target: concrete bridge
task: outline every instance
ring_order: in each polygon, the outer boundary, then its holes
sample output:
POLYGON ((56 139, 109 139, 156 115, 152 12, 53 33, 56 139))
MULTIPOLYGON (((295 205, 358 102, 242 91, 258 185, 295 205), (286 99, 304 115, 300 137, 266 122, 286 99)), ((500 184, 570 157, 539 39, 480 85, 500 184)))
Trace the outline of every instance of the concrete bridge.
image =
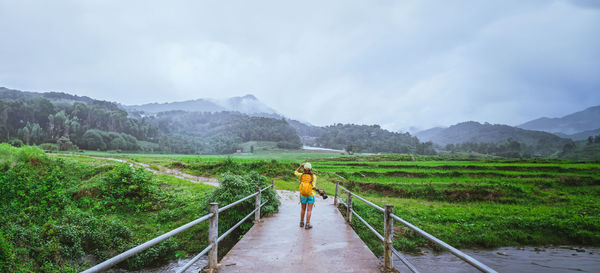
MULTIPOLYGON (((399 222, 421 236, 451 253, 482 272, 496 273, 496 271, 406 221, 393 213, 393 206, 387 205, 383 208, 348 190, 337 182, 334 197, 327 200, 318 197, 311 219, 314 228, 307 230, 299 227, 299 198, 297 192, 277 191, 282 203, 277 214, 271 217, 260 218, 260 209, 265 204, 261 200, 261 193, 266 190, 274 190, 273 180, 271 185, 263 189, 258 188, 256 192, 221 208, 216 202, 210 204, 210 213, 182 226, 117 255, 83 272, 86 273, 102 272, 132 256, 137 254, 204 221, 209 221, 208 246, 183 266, 177 269, 176 273, 183 273, 208 253, 208 266, 207 271, 228 273, 233 272, 371 272, 394 271, 393 254, 412 272, 420 272, 403 255, 393 248, 393 231, 394 222, 399 222), (256 199, 254 210, 231 228, 222 234, 218 230, 218 214, 232 208, 253 197, 256 199), (352 222, 353 215, 375 234, 384 247, 384 262, 381 263, 358 236, 347 222, 352 222), (255 224, 233 248, 218 263, 217 258, 218 243, 248 219, 254 214, 255 224), (384 235, 380 234, 356 212, 352 209, 354 198, 367 204, 382 213, 384 217, 384 235), (338 203, 346 207, 346 220, 341 214, 337 207, 338 203), (347 196, 345 202, 340 196, 347 196)), ((206 183, 206 181, 181 177, 191 182, 206 183)), ((119 159, 105 158, 109 160, 123 161, 119 159)))
POLYGON ((279 209, 279 213, 271 217, 262 218, 261 222, 254 225, 244 236, 226 255, 219 263, 219 273, 248 272, 381 272, 380 262, 346 222, 340 212, 333 204, 333 197, 323 201, 319 196, 313 209, 311 222, 314 228, 307 230, 299 227, 299 217, 300 207, 298 203, 298 193, 278 191, 282 203, 279 209))

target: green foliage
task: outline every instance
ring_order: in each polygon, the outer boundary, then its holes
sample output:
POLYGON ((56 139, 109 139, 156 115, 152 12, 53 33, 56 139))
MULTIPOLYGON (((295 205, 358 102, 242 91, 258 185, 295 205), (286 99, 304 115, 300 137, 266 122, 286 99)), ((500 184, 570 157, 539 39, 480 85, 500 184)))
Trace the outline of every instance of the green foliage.
MULTIPOLYGON (((64 94, 59 95, 60 99, 75 101, 74 103, 65 103, 49 100, 58 99, 51 94, 39 94, 35 95, 13 90, 8 92, 2 92, 3 98, 0 102, 0 128, 2 132, 0 136, 0 141, 8 141, 10 136, 17 136, 27 144, 39 144, 45 142, 53 142, 58 141, 60 137, 66 136, 75 144, 82 147, 88 145, 89 139, 82 140, 83 134, 90 129, 95 129, 106 132, 118 132, 142 140, 150 140, 157 136, 157 128, 150 124, 143 118, 136 119, 128 117, 127 113, 113 103, 100 101, 64 94)), ((127 142, 132 142, 126 139, 127 142)))
MULTIPOLYGON (((442 240, 456 247, 498 247, 503 246, 557 244, 600 245, 600 228, 598 204, 600 175, 600 166, 595 163, 576 163, 568 161, 543 159, 511 160, 458 160, 448 161, 438 157, 417 157, 417 161, 406 161, 397 155, 349 157, 312 162, 314 167, 322 173, 321 178, 326 177, 339 181, 346 187, 379 205, 394 204, 396 214, 442 240), (347 179, 340 178, 332 173, 340 175, 347 179), (353 159, 348 161, 339 159, 353 159)), ((399 249, 407 251, 416 251, 424 247, 439 249, 397 222, 394 245, 399 249)), ((379 230, 383 227, 383 216, 355 198, 354 209, 373 226, 379 230)), ((381 253, 381 244, 360 222, 353 221, 357 232, 375 253, 381 253)))
POLYGON ((134 151, 140 149, 138 142, 136 138, 130 135, 124 133, 106 132, 100 130, 94 129, 90 129, 85 132, 82 137, 81 141, 82 147, 87 149, 94 150, 99 150, 104 151, 109 149, 114 150, 119 150, 134 151))
POLYGON ((23 141, 19 139, 14 138, 12 139, 8 142, 8 143, 15 147, 20 147, 24 145, 24 142, 23 141))
MULTIPOLYGON (((524 157, 526 158, 534 156, 551 156, 559 151, 557 146, 551 143, 547 143, 541 139, 539 145, 527 145, 529 144, 519 142, 512 138, 509 138, 504 141, 493 143, 481 142, 483 143, 466 142, 459 144, 449 144, 445 146, 445 150, 450 152, 453 154, 462 152, 471 153, 475 152, 476 153, 492 155, 508 158, 517 158, 524 157)), ((566 143, 564 147, 562 147, 564 153, 565 147, 575 147, 570 141, 562 141, 559 143, 566 143)))
POLYGON ((228 156, 227 158, 215 161, 189 160, 186 165, 179 162, 174 162, 169 165, 172 167, 186 169, 193 173, 206 176, 214 176, 227 173, 243 175, 253 172, 270 177, 290 177, 294 174, 289 171, 297 167, 296 163, 273 160, 262 160, 240 161, 235 160, 228 156))
POLYGON ((117 210, 123 212, 130 212, 134 211, 138 212, 150 209, 158 198, 157 194, 158 190, 158 186, 151 178, 152 174, 148 171, 142 168, 130 168, 125 162, 117 165, 114 169, 106 173, 101 180, 99 193, 102 197, 102 205, 110 211, 117 210))
MULTIPOLYGON (((222 207, 243 198, 256 192, 258 187, 265 188, 271 184, 266 177, 262 176, 255 172, 250 172, 249 174, 243 175, 225 174, 222 178, 221 185, 213 191, 207 201, 206 206, 211 202, 217 202, 222 207)), ((251 198, 234 207, 219 214, 219 230, 221 234, 226 231, 248 214, 255 209, 255 198, 251 198)), ((264 190, 261 195, 262 203, 267 202, 261 209, 261 214, 270 215, 278 211, 280 203, 274 190, 264 190)), ((246 232, 252 225, 252 221, 248 221, 240 226, 238 235, 246 232)))
POLYGON ((259 117, 252 117, 235 112, 203 113, 193 112, 172 111, 161 113, 151 120, 157 125, 163 135, 159 141, 161 151, 172 153, 189 154, 227 154, 236 152, 240 147, 240 143, 251 141, 268 141, 277 142, 279 147, 287 149, 297 149, 303 146, 295 130, 284 120, 259 117))
POLYGON ((64 136, 62 136, 57 140, 57 144, 59 148, 60 151, 78 151, 78 147, 72 143, 68 137, 64 136))
POLYGON ((596 137, 591 136, 586 140, 574 143, 568 147, 563 148, 563 152, 559 157, 572 160, 580 160, 600 162, 600 135, 594 136, 596 137))
POLYGON ((59 146, 57 144, 51 143, 43 143, 38 146, 38 147, 43 150, 46 151, 55 152, 59 151, 59 146))
MULTIPOLYGON (((117 252, 121 252, 194 219, 201 215, 206 194, 210 190, 207 186, 153 177, 151 173, 142 169, 134 169, 125 164, 107 165, 85 165, 80 162, 47 156, 40 148, 28 146, 16 148, 4 143, 0 145, 0 223, 0 272, 78 272, 88 267, 82 260, 86 255, 93 255, 99 260, 108 259, 117 252)), ((140 268, 173 258, 176 251, 196 252, 206 239, 205 227, 201 225, 189 232, 166 241, 129 260, 120 266, 131 268, 140 268)))
MULTIPOLYGON (((419 143, 418 139, 407 133, 403 134, 388 131, 383 129, 378 125, 366 126, 368 125, 340 124, 324 127, 320 136, 316 138, 316 144, 322 147, 326 147, 336 149, 343 149, 351 145, 355 151, 367 153, 377 153, 381 152, 394 153, 404 153, 415 152, 419 143)), ((424 148, 419 151, 425 151, 424 148)))
POLYGON ((21 270, 17 270, 18 264, 15 260, 14 248, 10 242, 5 238, 3 233, 0 231, 0 272, 15 272, 21 270))

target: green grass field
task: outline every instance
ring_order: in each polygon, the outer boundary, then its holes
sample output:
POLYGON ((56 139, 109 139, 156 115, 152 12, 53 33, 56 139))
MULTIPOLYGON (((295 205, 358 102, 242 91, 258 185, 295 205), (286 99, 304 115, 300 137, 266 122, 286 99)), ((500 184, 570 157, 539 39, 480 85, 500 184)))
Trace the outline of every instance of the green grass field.
MULTIPOLYGON (((278 189, 297 190, 297 183, 291 172, 302 162, 311 161, 318 176, 319 186, 333 195, 335 181, 380 205, 394 204, 396 214, 458 248, 561 244, 589 245, 600 246, 600 164, 552 160, 515 160, 455 159, 446 160, 436 156, 418 157, 412 162, 409 155, 383 155, 353 156, 304 152, 287 152, 283 153, 264 153, 233 155, 229 157, 205 156, 178 156, 124 155, 129 159, 182 170, 195 175, 218 176, 226 172, 243 173, 255 171, 274 179, 278 189)), ((406 251, 416 251, 423 247, 434 247, 405 228, 397 226, 395 245, 406 251)), ((383 215, 355 200, 355 209, 371 224, 382 231, 383 225, 383 215)), ((354 222, 357 231, 376 254, 382 250, 375 238, 358 222, 354 222)))
MULTIPOLYGON (((336 181, 379 205, 394 204, 396 214, 435 236, 459 248, 563 244, 600 246, 600 163, 544 159, 474 159, 446 158, 438 156, 415 156, 415 162, 410 154, 351 156, 332 153, 320 153, 308 151, 279 151, 255 149, 255 153, 246 153, 222 156, 157 155, 145 154, 119 154, 86 152, 85 155, 116 157, 152 164, 158 168, 177 168, 194 175, 220 176, 227 172, 242 174, 255 171, 275 180, 278 189, 297 190, 297 182, 291 172, 302 162, 310 160, 319 178, 319 187, 324 189, 332 196, 336 181)), ((399 226, 395 230, 395 243, 398 248, 407 251, 417 251, 423 247, 436 248, 407 229, 399 226)), ((355 199, 355 208, 368 222, 382 231, 384 216, 355 199)), ((355 229, 376 254, 380 254, 381 248, 374 236, 359 222, 354 221, 355 229)))

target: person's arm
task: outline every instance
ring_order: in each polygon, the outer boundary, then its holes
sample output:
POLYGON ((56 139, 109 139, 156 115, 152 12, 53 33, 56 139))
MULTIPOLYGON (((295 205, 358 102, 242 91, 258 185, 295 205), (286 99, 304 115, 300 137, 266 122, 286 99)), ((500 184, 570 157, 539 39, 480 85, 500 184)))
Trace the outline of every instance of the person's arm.
POLYGON ((303 162, 294 172, 295 176, 300 177, 302 173, 299 172, 300 168, 301 168, 305 165, 304 164, 303 162))

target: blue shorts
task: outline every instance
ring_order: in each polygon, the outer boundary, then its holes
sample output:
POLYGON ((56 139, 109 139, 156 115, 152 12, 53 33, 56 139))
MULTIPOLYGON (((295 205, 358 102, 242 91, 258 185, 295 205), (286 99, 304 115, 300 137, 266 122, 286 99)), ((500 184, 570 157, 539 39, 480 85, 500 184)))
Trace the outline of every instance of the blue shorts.
POLYGON ((310 204, 314 204, 315 200, 315 197, 313 196, 304 197, 306 196, 300 196, 300 200, 302 204, 306 204, 306 203, 310 204))

